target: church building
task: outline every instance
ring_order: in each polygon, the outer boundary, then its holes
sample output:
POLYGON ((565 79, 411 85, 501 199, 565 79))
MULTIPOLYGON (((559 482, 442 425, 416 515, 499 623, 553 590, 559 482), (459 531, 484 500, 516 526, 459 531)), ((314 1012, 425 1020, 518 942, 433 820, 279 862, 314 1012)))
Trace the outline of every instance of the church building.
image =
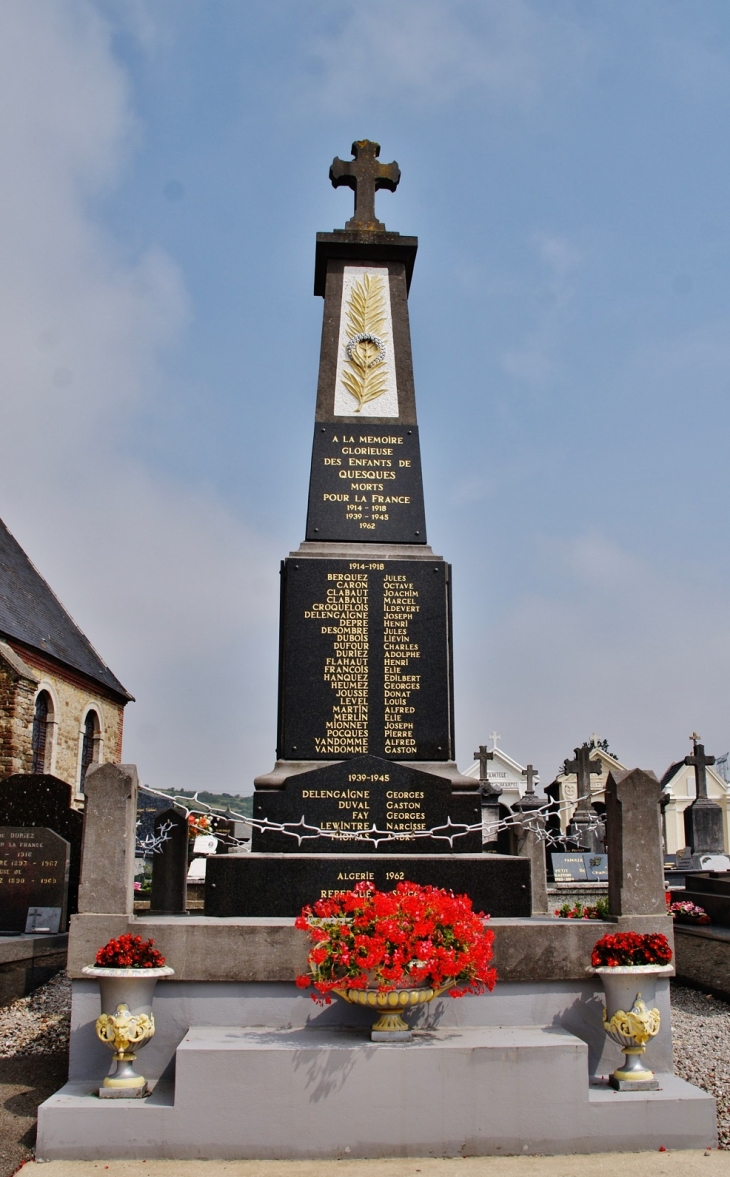
POLYGON ((50 773, 71 785, 77 805, 83 801, 83 780, 91 762, 121 762, 124 706, 133 699, 94 649, 0 519, 0 778, 16 773, 50 773))
MULTIPOLYGON (((487 763, 487 778, 490 784, 500 790, 499 804, 511 811, 526 791, 526 778, 524 767, 497 745, 501 737, 494 731, 489 737, 491 743, 490 758, 487 763)), ((469 768, 465 770, 464 775, 479 780, 480 776, 480 763, 476 759, 469 768)), ((539 783, 539 776, 535 773, 534 780, 535 784, 539 783)))

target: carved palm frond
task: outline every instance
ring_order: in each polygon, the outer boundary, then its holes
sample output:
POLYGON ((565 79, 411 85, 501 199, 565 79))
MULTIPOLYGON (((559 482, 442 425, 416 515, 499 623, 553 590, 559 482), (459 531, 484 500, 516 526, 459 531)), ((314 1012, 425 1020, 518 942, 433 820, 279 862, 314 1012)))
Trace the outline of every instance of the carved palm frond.
POLYGON ((347 326, 349 338, 365 332, 381 336, 386 329, 386 313, 383 277, 365 274, 362 279, 353 286, 349 300, 347 326))
MULTIPOLYGON (((363 405, 381 396, 387 389, 387 370, 383 362, 378 362, 379 350, 377 343, 369 339, 363 339, 350 349, 342 376, 344 386, 357 402, 356 412, 360 411, 363 405)), ((384 279, 378 276, 365 274, 362 279, 353 286, 347 306, 347 329, 350 340, 359 335, 371 335, 383 340, 387 329, 384 279)))

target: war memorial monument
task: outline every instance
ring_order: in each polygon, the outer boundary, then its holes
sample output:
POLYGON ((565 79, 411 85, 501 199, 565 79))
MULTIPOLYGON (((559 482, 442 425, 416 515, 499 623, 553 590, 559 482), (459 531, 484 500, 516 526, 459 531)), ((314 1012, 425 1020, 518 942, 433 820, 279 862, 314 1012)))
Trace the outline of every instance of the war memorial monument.
POLYGON ((622 1054, 604 1032, 602 984, 589 968, 593 942, 611 930, 673 933, 664 898, 657 779, 641 769, 613 773, 606 786, 609 916, 603 921, 558 920, 546 914, 540 803, 530 784, 514 854, 501 854, 484 835, 480 783, 460 773, 455 762, 450 566, 428 546, 407 307, 418 241, 387 230, 374 213, 377 189, 396 190, 401 175, 397 163, 381 163, 378 143, 353 143, 351 161, 333 160, 330 182, 354 190, 354 212, 344 229, 317 235, 314 289, 324 308, 305 540, 282 562, 277 759, 255 782, 252 850, 212 855, 207 862, 204 912, 135 913, 133 883, 138 781, 134 765, 102 765, 89 770, 78 915, 71 917, 68 966, 74 984, 69 1082, 39 1109, 39 1158, 329 1158, 577 1153, 707 1147, 717 1140, 714 1099, 673 1074, 668 969, 654 981, 661 1022, 645 1053, 657 1080, 651 1089, 613 1090, 606 1081, 622 1054), (466 893, 493 921, 498 982, 493 992, 451 1000, 447 993, 409 1015, 416 1033, 407 1043, 370 1041, 368 1010, 339 1001, 320 1008, 293 981, 306 967, 308 940, 293 921, 304 904, 366 880, 386 891, 403 879, 466 893), (102 944, 129 931, 153 939, 175 973, 158 983, 154 999, 155 1031, 142 1058, 151 1093, 143 1098, 98 1098, 110 1056, 94 1032, 101 1005, 97 983, 83 973, 102 944))

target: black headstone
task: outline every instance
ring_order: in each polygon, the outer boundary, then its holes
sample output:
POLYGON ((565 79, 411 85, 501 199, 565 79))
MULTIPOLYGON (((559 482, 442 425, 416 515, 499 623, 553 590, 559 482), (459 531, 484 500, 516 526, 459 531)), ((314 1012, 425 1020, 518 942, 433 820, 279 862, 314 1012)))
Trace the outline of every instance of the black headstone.
POLYGON ((69 843, 51 830, 43 827, 0 827, 0 931, 25 932, 30 908, 45 908, 58 913, 58 927, 52 930, 65 931, 67 923, 70 850, 69 843))
POLYGON ((699 796, 684 812, 685 836, 687 844, 695 854, 725 853, 722 807, 708 798, 699 796))
POLYGON ((83 815, 71 806, 72 793, 71 786, 55 777, 47 774, 15 774, 0 780, 0 826, 45 827, 53 831, 70 844, 70 862, 68 888, 68 915, 75 914, 78 909, 78 893, 81 863, 81 850, 83 834, 83 815))
POLYGON ((185 914, 187 905, 188 841, 188 822, 186 816, 169 807, 156 815, 154 822, 154 836, 161 841, 158 848, 152 855, 152 879, 150 911, 156 914, 185 914))
POLYGON ((347 855, 380 854, 440 854, 480 852, 482 843, 480 798, 478 792, 466 793, 454 792, 447 780, 373 756, 365 756, 290 777, 282 789, 257 792, 254 797, 254 817, 281 824, 289 823, 291 834, 254 828, 252 846, 253 852, 276 853, 338 853, 347 855), (375 827, 387 839, 378 841, 379 835, 373 833, 373 841, 365 841, 358 835, 375 827), (312 827, 339 832, 337 837, 315 836, 312 827), (423 832, 433 830, 440 836, 421 836, 423 832), (471 832, 458 833, 460 827, 474 827, 471 832))
POLYGON ((450 567, 442 561, 289 559, 282 564, 282 604, 280 650, 279 757, 293 760, 340 759, 367 753, 402 760, 448 761, 453 755, 453 702, 450 637, 450 567))

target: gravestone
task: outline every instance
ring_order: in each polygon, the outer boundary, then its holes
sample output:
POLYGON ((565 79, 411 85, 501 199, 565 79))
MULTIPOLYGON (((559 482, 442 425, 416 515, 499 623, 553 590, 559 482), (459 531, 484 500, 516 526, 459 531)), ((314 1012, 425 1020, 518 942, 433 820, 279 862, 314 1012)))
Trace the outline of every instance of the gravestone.
POLYGON ((573 853, 551 853, 554 882, 576 882, 589 880, 584 853, 579 852, 573 853))
MULTIPOLYGON (((709 854, 723 854, 725 849, 724 841, 722 808, 707 796, 706 766, 715 764, 715 756, 706 756, 704 747, 699 736, 694 731, 691 737, 693 744, 693 753, 685 758, 684 764, 694 766, 696 785, 696 799, 684 810, 685 839, 694 856, 709 854)), ((697 869, 699 863, 693 862, 693 866, 697 869)))
POLYGON ((51 830, 41 827, 7 827, 0 827, 0 929, 4 932, 47 931, 52 932, 65 931, 67 924, 70 844, 51 830))
POLYGON ((590 757, 591 746, 585 744, 574 750, 575 756, 574 760, 565 760, 563 771, 566 775, 575 774, 577 779, 578 802, 568 828, 568 833, 582 849, 596 853, 604 849, 605 829, 592 802, 590 783, 590 775, 600 775, 602 771, 601 765, 590 757))
POLYGON ((545 835, 546 822, 544 808, 546 801, 538 797, 535 792, 536 769, 529 763, 521 772, 526 779, 526 792, 515 806, 516 816, 515 834, 518 854, 529 859, 531 866, 531 906, 532 914, 547 914, 546 846, 545 835))
POLYGON ((577 852, 569 853, 551 853, 554 882, 571 882, 586 881, 593 882, 608 881, 608 857, 604 854, 593 854, 577 852))
POLYGON ((610 917, 620 923, 630 920, 632 929, 639 931, 663 930, 667 922, 663 867, 660 804, 661 787, 654 773, 636 768, 624 771, 612 770, 608 777, 606 791, 607 845, 610 868, 608 881, 610 917))
POLYGON ((186 914, 187 908, 188 843, 189 842, 187 817, 172 807, 157 813, 154 820, 154 837, 158 845, 152 856, 152 880, 150 906, 150 914, 186 914))
POLYGON ((530 915, 530 860, 482 853, 480 787, 461 774, 454 761, 451 568, 427 543, 407 300, 418 240, 390 232, 374 217, 375 190, 398 186, 398 164, 380 164, 378 144, 358 140, 351 161, 334 160, 330 180, 355 190, 355 212, 344 230, 317 235, 314 292, 325 299, 305 541, 282 562, 277 764, 255 781, 254 817, 269 828, 254 830, 251 855, 216 855, 207 860, 205 912, 222 916, 297 915, 302 905, 354 879, 367 878, 392 887, 401 879, 456 886, 492 915, 530 915))
POLYGON ((15 774, 0 780, 0 826, 44 827, 53 831, 69 844, 70 856, 68 887, 68 916, 78 911, 78 895, 81 866, 81 850, 83 834, 83 814, 71 806, 72 792, 71 786, 57 778, 47 774, 15 774))

